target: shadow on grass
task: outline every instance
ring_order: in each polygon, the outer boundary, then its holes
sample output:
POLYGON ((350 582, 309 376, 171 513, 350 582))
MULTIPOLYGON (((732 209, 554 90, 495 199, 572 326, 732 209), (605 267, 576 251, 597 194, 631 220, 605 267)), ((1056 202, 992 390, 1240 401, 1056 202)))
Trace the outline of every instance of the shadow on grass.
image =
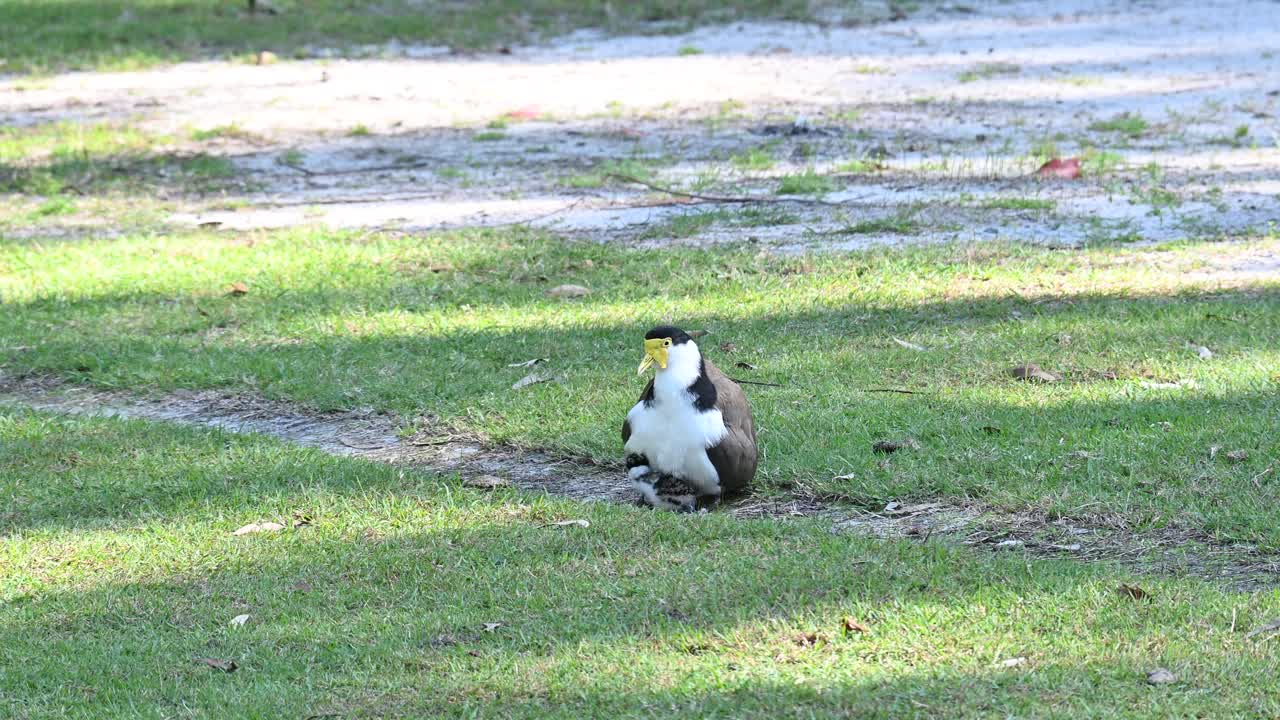
MULTIPOLYGON (((1195 290, 1174 295, 1094 294, 977 298, 887 308, 868 301, 734 318, 700 305, 698 295, 675 305, 683 325, 714 330, 705 353, 737 377, 783 382, 784 388, 748 387, 765 449, 762 486, 842 499, 875 508, 895 499, 966 498, 1071 517, 1141 527, 1183 526, 1274 546, 1280 539, 1268 516, 1255 512, 1280 500, 1280 486, 1265 477, 1280 453, 1272 427, 1280 409, 1273 378, 1264 371, 1280 335, 1280 288, 1264 285, 1241 291, 1195 290), (1008 377, 1007 367, 1030 360, 1063 375, 1064 382, 1037 387, 1008 377), (922 449, 885 458, 870 451, 875 440, 914 437, 922 449), (1214 346, 1218 365, 1200 363, 1185 346, 1192 341, 1214 346), (921 354, 888 341, 902 334, 935 347, 921 354), (912 395, 867 393, 885 387, 911 390, 912 395), (741 346, 730 354, 718 346, 726 341, 741 346)), ((178 297, 148 292, 12 304, 10 370, 48 372, 106 387, 243 388, 325 409, 370 406, 413 418, 427 413, 481 429, 496 439, 604 458, 617 455, 616 427, 640 387, 631 378, 637 331, 661 318, 622 319, 608 307, 644 307, 646 285, 630 280, 625 265, 582 306, 594 320, 554 321, 562 304, 504 282, 450 286, 448 278, 330 289, 304 287, 189 303, 178 297), (526 308, 510 315, 516 327, 440 327, 401 322, 420 311, 426 319, 448 301, 459 316, 492 308, 526 308), (559 380, 513 392, 509 386, 529 371, 510 364, 545 357, 559 380), (394 326, 347 334, 340 325, 384 313, 399 319, 394 326), (298 337, 299 328, 331 328, 298 337)), ((142 488, 131 503, 169 503, 174 487, 142 488)), ((645 265, 643 253, 625 262, 645 265)), ((485 275, 483 262, 468 270, 485 275)))
POLYGON ((608 712, 625 717, 696 711, 699 717, 775 716, 781 706, 933 717, 976 707, 1026 713, 1048 701, 1086 707, 1099 697, 1148 702, 1142 673, 1158 663, 1188 674, 1189 684, 1160 695, 1163 709, 1263 701, 1238 678, 1267 678, 1274 651, 1241 652, 1228 624, 1251 627, 1266 619, 1267 597, 1226 594, 1190 580, 1145 584, 1157 600, 1140 604, 1114 591, 1119 577, 1107 568, 974 552, 929 542, 885 542, 830 535, 818 524, 691 517, 501 493, 483 496, 420 475, 255 440, 135 422, 47 419, 32 414, 5 421, 5 436, 24 435, 42 446, 19 454, 24 477, 66 497, 96 496, 142 511, 149 502, 117 491, 141 479, 174 478, 168 499, 195 477, 226 489, 235 503, 201 500, 99 525, 91 508, 61 508, 66 530, 48 527, 7 537, 5 551, 22 564, 10 568, 0 625, 0 697, 35 715, 73 702, 104 715, 173 704, 242 713, 466 716, 469 701, 511 718, 608 712), (230 536, 236 524, 305 510, 312 523, 277 535, 230 536), (227 676, 194 661, 202 656, 236 661, 241 669, 227 676), (49 469, 58 450, 79 452, 78 470, 49 469), (548 526, 565 517, 590 518, 589 528, 548 526), (848 616, 866 624, 868 633, 843 631, 848 616), (1003 668, 1011 657, 1026 657, 1027 668, 1003 668), (241 629, 227 624, 240 613, 251 617, 241 629))
POLYGON ((811 20, 816 3, 797 0, 696 0, 611 3, 601 0, 475 0, 464 3, 424 4, 401 0, 373 4, 326 0, 262 0, 259 14, 251 15, 246 0, 195 0, 176 4, 159 0, 85 2, 81 0, 31 0, 0 4, 0 41, 8 53, 0 70, 127 69, 161 63, 270 50, 285 56, 331 48, 348 50, 364 44, 400 43, 498 51, 501 44, 528 41, 585 27, 643 29, 643 23, 666 22, 681 30, 698 21, 725 22, 744 17, 811 20))

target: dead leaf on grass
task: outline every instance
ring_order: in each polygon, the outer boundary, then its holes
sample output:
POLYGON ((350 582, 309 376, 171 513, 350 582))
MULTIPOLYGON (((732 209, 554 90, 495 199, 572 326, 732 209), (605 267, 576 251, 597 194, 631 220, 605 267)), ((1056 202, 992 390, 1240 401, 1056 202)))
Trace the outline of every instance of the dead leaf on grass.
POLYGON ((895 343, 904 348, 919 352, 925 352, 926 348, 920 345, 906 341, 896 337, 891 338, 895 343))
POLYGON ((545 527, 561 527, 576 526, 584 528, 590 527, 589 521, 582 519, 572 519, 570 520, 566 520, 554 522, 544 526, 545 527))
POLYGON ((214 658, 198 658, 195 662, 200 663, 227 673, 233 672, 239 667, 234 661, 214 658))
POLYGON ((803 647, 813 647, 818 643, 819 637, 817 633, 811 632, 803 632, 798 634, 793 638, 793 642, 798 646, 803 647))
POLYGON ((512 385, 512 390, 518 390, 531 385, 548 382, 554 379, 554 376, 548 373, 544 373, 534 372, 522 378, 512 385))
POLYGON ((252 523, 241 527, 234 531, 233 535, 239 536, 258 533, 272 533, 284 530, 286 526, 275 522, 267 521, 259 523, 252 523))
POLYGON ((920 446, 918 442, 912 438, 905 438, 900 440, 883 440, 875 441, 872 446, 873 452, 883 454, 891 454, 903 450, 918 450, 920 446))
POLYGON ((855 633, 862 634, 870 633, 870 628, 852 617, 844 617, 842 621, 842 630, 846 635, 855 633))
POLYGON ((1126 583, 1122 583, 1117 589, 1117 593, 1136 601, 1148 601, 1152 599, 1151 594, 1140 587, 1126 583))
POLYGON ((251 616, 248 614, 240 614, 231 619, 229 624, 234 627, 240 627, 246 624, 251 616))
POLYGON ((757 367, 749 363, 743 361, 735 362, 735 367, 742 369, 752 370, 756 370, 757 367))
POLYGON ((731 342, 724 342, 719 345, 719 350, 727 354, 735 352, 737 350, 737 346, 731 342))
POLYGON ((249 287, 244 282, 234 282, 229 287, 226 295, 233 296, 243 296, 249 292, 249 287))
POLYGON ((503 117, 516 120, 531 120, 536 119, 541 116, 542 112, 540 108, 536 105, 530 105, 503 113, 503 117))
POLYGON ((579 285, 567 284, 563 284, 546 291, 546 294, 551 297, 562 298, 573 298, 584 297, 592 292, 590 289, 579 285))
POLYGON ((312 525, 314 521, 314 517, 310 513, 303 511, 295 511, 292 515, 291 525, 295 528, 303 527, 312 525))
POLYGON ((1146 682, 1153 685, 1171 684, 1178 682, 1177 676, 1167 669, 1163 668, 1157 668, 1148 672, 1146 682))
POLYGON ((1081 164, 1079 158, 1074 157, 1070 158, 1054 158, 1046 162, 1035 171, 1034 176, 1044 178, 1077 179, 1081 173, 1081 164))
POLYGON ((1004 667, 1009 668, 1022 666, 1028 662, 1028 658, 1019 656, 1019 657, 1008 658, 999 663, 1004 667))
POLYGON ((517 368, 518 367, 532 367, 538 364, 548 362, 548 358, 534 358, 525 361, 507 364, 507 367, 517 368))
POLYGON ((492 633, 505 625, 501 622, 487 622, 483 624, 484 632, 492 633))
POLYGON ((480 476, 468 478, 463 481, 463 485, 468 487, 480 489, 490 490, 511 485, 510 480, 494 475, 482 475, 480 476))
POLYGON ((1244 450, 1236 450, 1225 453, 1224 457, 1231 463, 1239 463, 1247 461, 1249 457, 1249 453, 1244 450))
POLYGON ((1030 382, 1050 383, 1059 381, 1061 378, 1057 375, 1044 370, 1038 365, 1033 363, 1029 363, 1024 365, 1019 365, 1011 368, 1006 372, 1014 378, 1030 382))
POLYGON ((943 506, 939 503, 923 503, 907 505, 903 505, 897 501, 891 501, 885 505, 881 512, 883 515, 896 516, 912 515, 935 510, 943 506))

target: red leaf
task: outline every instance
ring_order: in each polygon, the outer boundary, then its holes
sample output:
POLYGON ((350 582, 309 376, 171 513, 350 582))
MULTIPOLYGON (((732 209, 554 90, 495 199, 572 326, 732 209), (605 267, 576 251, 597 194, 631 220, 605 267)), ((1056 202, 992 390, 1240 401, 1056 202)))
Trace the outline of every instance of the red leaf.
POLYGON ((1080 176, 1081 170, 1079 158, 1074 157, 1065 159, 1055 158, 1044 163, 1034 174, 1039 177, 1050 177, 1066 179, 1076 179, 1080 176))
POLYGON ((541 116, 542 112, 538 106, 534 105, 530 105, 509 111, 504 114, 505 118, 516 120, 534 120, 541 116))
POLYGON ((227 294, 233 296, 239 296, 247 294, 249 290, 248 286, 242 282, 235 282, 230 285, 227 294))

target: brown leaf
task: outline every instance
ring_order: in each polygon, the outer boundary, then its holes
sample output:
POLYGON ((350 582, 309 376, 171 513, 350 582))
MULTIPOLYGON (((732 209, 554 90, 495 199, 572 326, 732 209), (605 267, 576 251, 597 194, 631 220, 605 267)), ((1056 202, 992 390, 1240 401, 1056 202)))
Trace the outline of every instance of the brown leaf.
POLYGON ((509 486, 511 484, 507 479, 493 475, 482 475, 480 476, 468 478, 463 481, 464 486, 480 489, 489 490, 495 489, 499 487, 509 486))
POLYGON ((1177 676, 1167 669, 1163 668, 1156 668, 1148 672, 1146 681, 1150 684, 1155 685, 1170 684, 1178 682, 1177 676))
POLYGON ((1225 456, 1228 461, 1232 463, 1238 463, 1246 461, 1249 457, 1249 453, 1244 450, 1235 450, 1225 453, 1225 456))
POLYGON ((220 670, 227 673, 233 672, 238 669, 238 665, 234 661, 214 658, 198 658, 195 662, 204 664, 212 668, 220 670))
POLYGON ((309 526, 313 524, 314 518, 311 514, 304 511, 295 511, 292 515, 292 520, 291 525, 295 528, 309 526))
POLYGON ((793 642, 800 647, 814 647, 817 643, 819 639, 818 633, 810 632, 801 632, 793 638, 793 642))
POLYGON ((592 292, 590 289, 579 285, 567 284, 563 284, 546 291, 546 294, 551 297, 562 298, 574 298, 586 296, 592 292))
POLYGON ((1031 363, 1010 368, 1007 372, 1014 378, 1030 382, 1052 383, 1061 379, 1059 376, 1044 370, 1039 365, 1031 363))
POLYGON ((1138 586, 1127 584, 1121 584, 1117 589, 1118 593, 1131 599, 1138 601, 1151 600, 1152 595, 1138 586))
POLYGON ((246 294, 249 292, 249 288, 244 282, 233 282, 230 286, 226 295, 235 296, 241 296, 246 294))
POLYGON ((900 450, 909 449, 914 450, 920 447, 917 441, 911 438, 905 438, 900 440, 883 440, 875 441, 872 446, 873 452, 883 454, 890 454, 900 450))
POLYGON ((220 226, 223 224, 222 221, 204 221, 198 223, 196 227, 205 228, 212 228, 220 226))
POLYGON ((1046 162, 1033 173, 1038 177, 1045 178, 1076 179, 1081 175, 1081 166, 1079 158, 1074 157, 1065 159, 1059 158, 1054 158, 1046 162))
POLYGON ((233 535, 239 536, 258 533, 271 533, 278 532, 285 529, 285 526, 275 522, 268 521, 259 523, 252 523, 241 527, 233 532, 233 535))
POLYGON ((852 617, 844 617, 842 621, 842 630, 846 635, 854 633, 865 634, 870 632, 870 628, 852 617))
POLYGON ((724 342, 719 345, 719 350, 727 354, 735 352, 737 350, 737 346, 731 342, 724 342))
POLYGON ((292 590, 302 593, 310 593, 313 589, 312 585, 308 582, 304 580, 301 580, 294 583, 291 587, 292 590))

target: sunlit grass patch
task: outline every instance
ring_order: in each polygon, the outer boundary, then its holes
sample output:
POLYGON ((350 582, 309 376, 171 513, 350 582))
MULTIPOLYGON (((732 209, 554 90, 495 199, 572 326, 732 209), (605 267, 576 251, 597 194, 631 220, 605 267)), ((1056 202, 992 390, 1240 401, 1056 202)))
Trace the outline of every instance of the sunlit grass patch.
MULTIPOLYGON (((372 406, 414 417, 428 412, 492 439, 610 460, 619 453, 615 427, 639 390, 634 371, 637 337, 662 320, 713 332, 705 352, 737 376, 782 386, 747 388, 762 430, 761 492, 819 493, 876 508, 893 499, 954 497, 1075 516, 1101 514, 1140 527, 1189 526, 1226 537, 1280 545, 1275 525, 1250 509, 1273 503, 1274 485, 1251 482, 1278 453, 1268 419, 1276 412, 1280 296, 1264 276, 1214 270, 1246 263, 1250 253, 1276 251, 1274 238, 1233 245, 1206 242, 1132 251, 1113 245, 1076 253, 1006 245, 890 249, 799 257, 764 255, 752 246, 641 251, 559 239, 520 228, 417 236, 294 231, 257 234, 251 244, 233 235, 132 236, 108 242, 10 243, 0 253, 0 292, 9 304, 0 321, 0 347, 24 347, 0 355, 11 372, 46 372, 117 388, 239 387, 324 408, 372 406), (508 364, 545 357, 558 380, 512 391, 521 372, 508 364), (1038 386, 1010 377, 1009 367, 1034 361, 1062 380, 1038 386), (885 458, 871 451, 874 441, 913 437, 921 448, 885 458), (546 290, 564 282, 589 287, 591 295, 570 301, 547 296, 546 290), (1211 445, 1246 452, 1237 464, 1208 456, 1211 445), (227 294, 232 283, 244 283, 246 294, 227 294), (871 393, 888 387, 914 394, 871 393)), ((723 215, 684 215, 662 231, 674 234, 797 220, 764 207, 723 215)), ((850 221, 858 232, 910 232, 918 217, 850 221)))
POLYGON ((448 477, 320 454, 260 438, 113 419, 72 419, 0 409, 0 533, 0 709, 15 716, 118 718, 165 715, 177 704, 193 715, 300 717, 350 713, 465 718, 479 696, 487 712, 510 718, 653 717, 653 708, 674 706, 703 718, 772 718, 801 709, 814 715, 915 716, 923 705, 961 717, 980 711, 1035 718, 1049 706, 1073 716, 1105 716, 1117 707, 1152 709, 1152 714, 1239 716, 1280 711, 1272 680, 1279 650, 1266 634, 1248 635, 1274 617, 1273 592, 1239 593, 1189 579, 1142 577, 1115 566, 1029 559, 1019 551, 996 553, 925 539, 884 541, 832 534, 821 521, 737 520, 722 513, 693 517, 499 490, 481 494, 448 477), (280 523, 280 531, 235 536, 236 528, 266 520, 280 523), (1177 682, 1154 688, 1145 679, 1154 668, 1168 668, 1177 682))

